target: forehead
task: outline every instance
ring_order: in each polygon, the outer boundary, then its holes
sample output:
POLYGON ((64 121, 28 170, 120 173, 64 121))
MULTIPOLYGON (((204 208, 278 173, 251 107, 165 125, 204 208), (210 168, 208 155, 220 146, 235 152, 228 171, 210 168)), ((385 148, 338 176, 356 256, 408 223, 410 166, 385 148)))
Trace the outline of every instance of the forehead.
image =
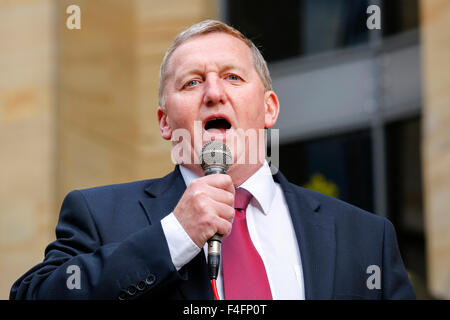
POLYGON ((245 42, 235 37, 225 33, 211 33, 209 34, 196 36, 188 40, 179 46, 173 53, 168 65, 169 74, 176 73, 191 68, 205 67, 207 65, 215 65, 219 67, 223 65, 229 66, 233 65, 240 68, 253 68, 252 54, 250 49, 245 42))

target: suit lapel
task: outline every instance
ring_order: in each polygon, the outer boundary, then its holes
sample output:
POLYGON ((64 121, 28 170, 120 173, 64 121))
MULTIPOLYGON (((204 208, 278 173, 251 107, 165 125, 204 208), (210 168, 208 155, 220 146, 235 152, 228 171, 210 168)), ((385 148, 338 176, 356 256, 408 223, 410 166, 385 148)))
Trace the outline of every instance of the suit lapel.
MULTIPOLYGON (((150 196, 145 198, 140 201, 144 209, 151 224, 158 223, 166 216, 173 211, 179 200, 183 194, 186 188, 185 183, 177 164, 174 171, 162 178, 155 181, 144 190, 150 196)), ((203 249, 198 255, 182 268, 178 271, 184 279, 178 287, 182 296, 187 299, 213 299, 213 293, 209 281, 206 260, 203 249)))
POLYGON ((175 170, 163 178, 153 181, 144 191, 150 196, 141 200, 141 203, 144 207, 148 218, 150 222, 159 221, 172 212, 185 190, 186 186, 179 170, 178 166, 176 166, 175 170))
POLYGON ((303 190, 290 184, 282 174, 278 172, 274 179, 279 182, 283 190, 293 223, 300 251, 302 265, 306 299, 332 299, 333 287, 336 247, 334 217, 326 215, 320 211, 320 203, 315 199, 310 196, 303 190))

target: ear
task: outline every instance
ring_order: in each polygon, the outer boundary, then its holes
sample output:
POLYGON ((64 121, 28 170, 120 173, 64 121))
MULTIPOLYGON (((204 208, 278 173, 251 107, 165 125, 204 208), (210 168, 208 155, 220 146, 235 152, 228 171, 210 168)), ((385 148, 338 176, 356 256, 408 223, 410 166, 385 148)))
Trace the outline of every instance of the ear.
POLYGON ((270 90, 265 92, 265 128, 269 128, 273 126, 276 122, 278 117, 279 111, 279 102, 275 92, 274 92, 270 90))
POLYGON ((172 134, 172 130, 168 123, 168 117, 166 111, 164 110, 160 107, 159 106, 157 110, 157 114, 160 130, 160 132, 163 139, 167 140, 171 140, 172 134))

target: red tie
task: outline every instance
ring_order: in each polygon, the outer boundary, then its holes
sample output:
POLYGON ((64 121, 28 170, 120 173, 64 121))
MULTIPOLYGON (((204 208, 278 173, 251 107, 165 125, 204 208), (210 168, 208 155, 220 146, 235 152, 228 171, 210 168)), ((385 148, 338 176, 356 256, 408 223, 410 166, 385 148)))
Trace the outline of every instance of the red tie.
POLYGON ((222 246, 224 289, 225 299, 230 300, 272 300, 272 296, 265 268, 262 260, 251 240, 247 226, 246 215, 246 209, 252 197, 252 196, 246 189, 238 188, 235 194, 235 216, 232 227, 232 231, 230 235, 222 240, 222 246))

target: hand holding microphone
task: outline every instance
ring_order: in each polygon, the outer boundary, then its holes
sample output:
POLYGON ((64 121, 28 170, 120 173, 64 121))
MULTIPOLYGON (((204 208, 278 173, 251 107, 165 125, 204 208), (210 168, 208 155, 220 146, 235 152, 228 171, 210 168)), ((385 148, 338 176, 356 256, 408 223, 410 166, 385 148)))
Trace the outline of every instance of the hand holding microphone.
MULTIPOLYGON (((226 145, 219 141, 213 141, 204 145, 202 149, 201 158, 202 167, 206 176, 218 174, 226 174, 232 159, 231 153, 226 145)), ((213 237, 208 240, 208 263, 209 279, 217 279, 220 264, 221 250, 221 243, 223 234, 217 232, 213 237)), ((233 200, 234 198, 234 191, 233 193, 233 200)), ((233 207, 233 212, 234 210, 234 204, 233 207)))
MULTIPOLYGON (((189 185, 174 210, 174 214, 187 233, 197 246, 201 248, 209 239, 209 263, 212 263, 213 267, 210 266, 210 272, 214 273, 217 278, 218 267, 220 263, 220 243, 222 236, 226 236, 231 232, 232 222, 235 214, 234 207, 234 196, 235 190, 231 177, 225 174, 214 174, 217 173, 226 173, 231 162, 231 154, 227 147, 224 143, 217 141, 213 141, 203 145, 201 156, 202 167, 205 173, 205 176, 195 180, 189 185), (215 265, 217 270, 213 270, 215 265)), ((215 275, 210 273, 210 278, 215 275)))

